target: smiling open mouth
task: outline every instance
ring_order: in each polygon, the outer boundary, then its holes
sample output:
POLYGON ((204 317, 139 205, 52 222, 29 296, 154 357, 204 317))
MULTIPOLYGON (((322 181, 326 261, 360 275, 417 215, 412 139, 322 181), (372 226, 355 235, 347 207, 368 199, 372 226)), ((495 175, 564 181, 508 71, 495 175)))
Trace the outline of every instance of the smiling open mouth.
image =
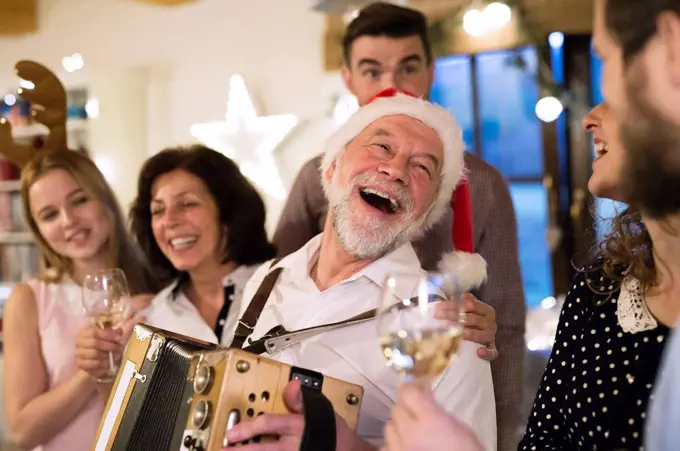
POLYGON ((362 188, 358 190, 361 198, 367 203, 373 207, 385 213, 390 214, 396 213, 400 210, 400 206, 398 202, 387 194, 383 193, 371 188, 362 188))
POLYGON ((181 249, 189 247, 197 241, 198 237, 194 236, 186 236, 188 237, 183 237, 171 239, 169 243, 173 249, 181 249))
POLYGON ((596 143, 595 150, 596 156, 597 158, 601 157, 607 153, 608 151, 608 146, 605 142, 601 142, 597 144, 596 143))

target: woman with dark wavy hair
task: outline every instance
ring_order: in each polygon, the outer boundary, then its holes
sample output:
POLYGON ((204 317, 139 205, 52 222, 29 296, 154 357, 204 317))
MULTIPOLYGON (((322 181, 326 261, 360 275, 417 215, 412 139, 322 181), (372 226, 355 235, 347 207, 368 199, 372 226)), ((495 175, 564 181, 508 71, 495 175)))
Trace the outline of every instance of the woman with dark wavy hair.
POLYGON ((146 256, 156 278, 165 285, 143 313, 144 323, 213 343, 227 345, 231 343, 238 318, 243 287, 259 265, 275 256, 275 247, 268 241, 265 226, 265 206, 260 196, 233 161, 218 152, 203 146, 193 146, 188 148, 169 148, 158 153, 146 161, 139 176, 137 196, 131 208, 130 217, 132 233, 146 256))
MULTIPOLYGON (((536 397, 524 437, 518 450, 578 450, 643 449, 643 436, 646 413, 668 334, 679 312, 662 301, 659 295, 663 281, 660 274, 663 266, 653 252, 654 246, 662 246, 664 237, 673 233, 664 228, 663 222, 649 220, 633 209, 627 208, 614 218, 611 231, 600 244, 591 264, 580 270, 574 280, 563 306, 552 352, 536 397)), ((618 187, 626 181, 619 179, 624 150, 620 141, 618 123, 605 102, 595 107, 584 119, 584 128, 593 134, 596 153, 589 189, 594 195, 621 201, 618 187)))
POLYGON ((243 288, 257 266, 275 256, 275 248, 268 240, 265 228, 265 206, 260 196, 233 161, 217 152, 202 145, 186 148, 172 148, 164 150, 149 159, 142 168, 138 183, 138 195, 132 206, 130 216, 132 232, 157 276, 168 285, 154 299, 151 309, 146 312, 148 324, 211 342, 230 345, 237 322, 243 288))

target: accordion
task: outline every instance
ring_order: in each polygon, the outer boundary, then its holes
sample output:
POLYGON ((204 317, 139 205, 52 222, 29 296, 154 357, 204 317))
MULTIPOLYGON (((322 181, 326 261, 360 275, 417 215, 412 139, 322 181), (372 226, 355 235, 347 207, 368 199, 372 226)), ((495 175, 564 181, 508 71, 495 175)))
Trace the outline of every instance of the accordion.
MULTIPOLYGON (((125 350, 120 367, 93 445, 93 451, 164 451, 173 450, 214 451, 233 445, 226 442, 226 432, 237 423, 265 413, 288 413, 283 398, 283 390, 290 380, 299 379, 304 390, 320 393, 329 401, 335 411, 352 429, 356 429, 364 388, 307 369, 295 367, 238 349, 229 349, 141 324, 136 326, 125 350)), ((254 441, 269 441, 273 437, 256 437, 254 441)))

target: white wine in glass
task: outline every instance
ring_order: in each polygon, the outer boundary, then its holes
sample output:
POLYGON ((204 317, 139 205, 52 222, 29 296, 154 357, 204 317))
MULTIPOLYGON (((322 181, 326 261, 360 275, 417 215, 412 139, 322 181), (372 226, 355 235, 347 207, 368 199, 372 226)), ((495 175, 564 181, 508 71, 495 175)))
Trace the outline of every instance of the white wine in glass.
POLYGON ((416 380, 431 381, 437 378, 450 363, 457 351, 462 340, 463 326, 461 319, 462 315, 462 306, 456 277, 452 274, 415 273, 393 273, 388 275, 382 287, 377 320, 378 326, 379 342, 388 364, 393 368, 406 380, 416 380), (446 309, 451 319, 439 319, 435 317, 438 303, 449 303, 446 309))
MULTIPOLYGON (((82 288, 82 301, 84 309, 95 325, 100 328, 114 328, 120 325, 125 319, 129 306, 130 295, 127 281, 123 271, 117 267, 86 275, 82 288)), ((109 382, 115 379, 118 369, 112 353, 109 351, 109 371, 106 377, 98 378, 98 382, 109 382)))

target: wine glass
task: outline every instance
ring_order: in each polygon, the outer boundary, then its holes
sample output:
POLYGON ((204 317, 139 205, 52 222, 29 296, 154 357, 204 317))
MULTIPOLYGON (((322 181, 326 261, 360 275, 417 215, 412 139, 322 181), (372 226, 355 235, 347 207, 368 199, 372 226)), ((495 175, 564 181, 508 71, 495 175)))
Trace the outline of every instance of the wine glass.
MULTIPOLYGON (((95 325, 101 329, 118 327, 125 319, 129 305, 130 294, 127 281, 124 273, 121 269, 113 268, 86 275, 82 287, 82 301, 84 309, 95 325)), ((110 382, 114 380, 118 371, 118 366, 114 360, 113 353, 109 351, 109 371, 106 377, 99 378, 97 382, 110 382)))
POLYGON ((398 372, 403 381, 416 381, 431 382, 443 372, 457 352, 463 335, 463 309, 456 275, 443 273, 406 272, 388 274, 382 286, 380 303, 377 313, 377 325, 380 345, 388 364, 398 372), (446 307, 450 319, 439 319, 434 317, 440 303, 449 303, 446 307))

